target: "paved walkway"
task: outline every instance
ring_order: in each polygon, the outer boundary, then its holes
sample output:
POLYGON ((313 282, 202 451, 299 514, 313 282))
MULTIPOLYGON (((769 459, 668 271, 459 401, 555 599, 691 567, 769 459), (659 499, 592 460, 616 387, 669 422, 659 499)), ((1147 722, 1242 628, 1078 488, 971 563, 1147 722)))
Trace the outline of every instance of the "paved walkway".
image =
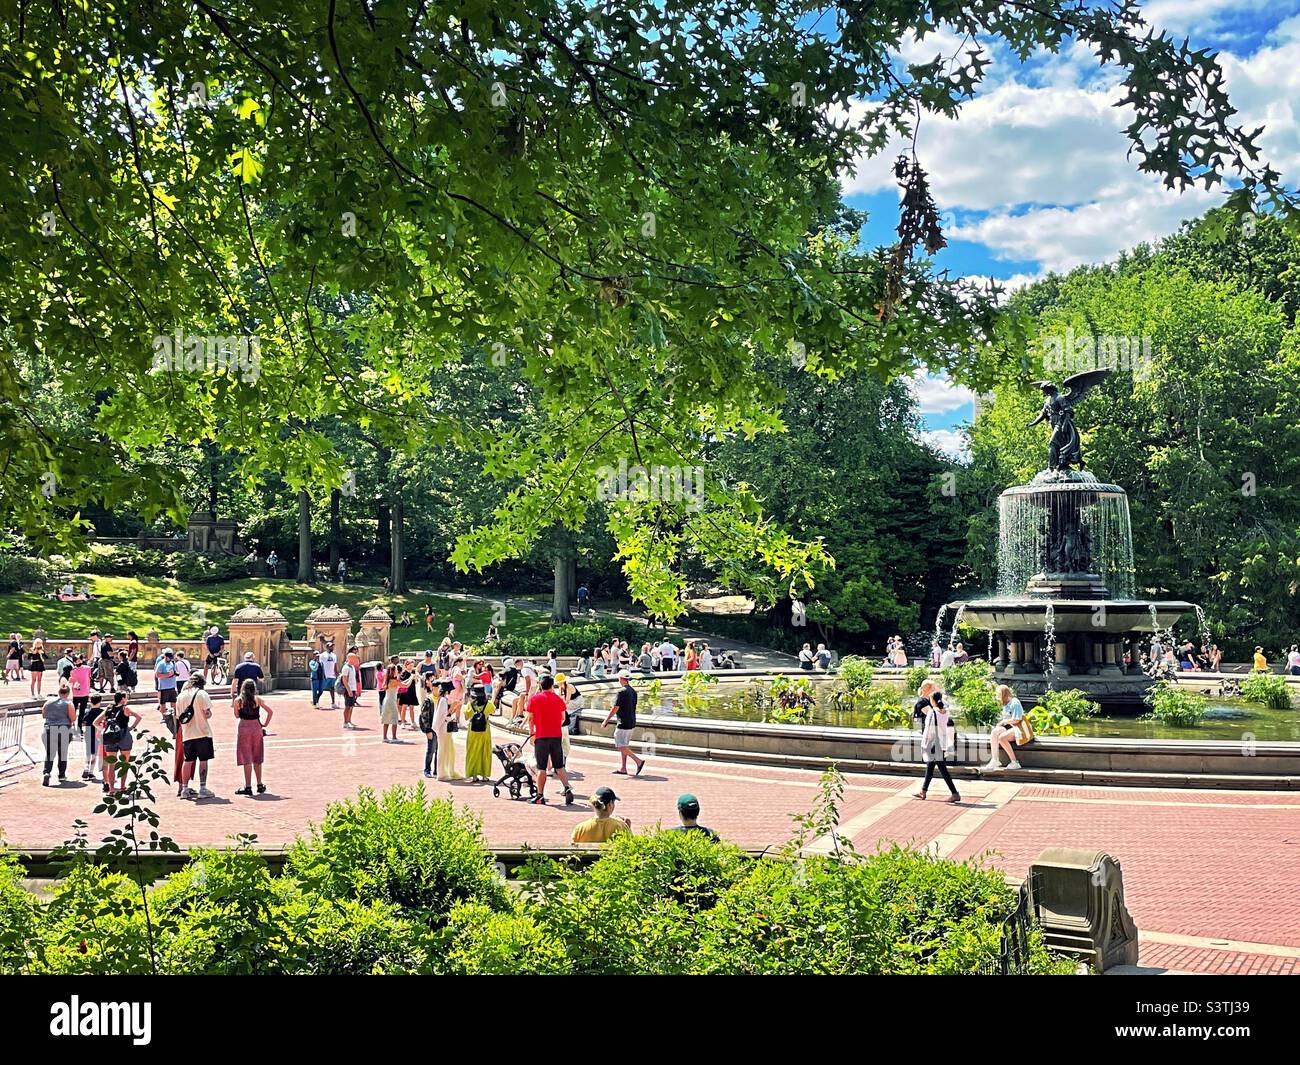
MULTIPOLYGON (((1128 902, 1143 936, 1141 965, 1177 971, 1300 973, 1300 795, 1249 792, 1086 788, 1018 783, 1010 773, 995 780, 966 782, 961 805, 944 804, 941 784, 924 803, 909 796, 916 781, 901 777, 849 776, 840 829, 863 852, 895 842, 927 846, 955 859, 982 858, 1018 877, 1048 845, 1105 848, 1123 864, 1128 902)), ((160 796, 161 830, 184 844, 220 844, 236 833, 255 833, 263 844, 285 844, 322 816, 328 802, 352 794, 357 787, 420 783, 424 742, 416 732, 395 746, 381 743, 373 692, 356 716, 363 730, 342 732, 338 711, 311 709, 307 692, 271 695, 276 714, 267 744, 267 795, 249 800, 232 795, 241 782, 233 755, 234 721, 220 703, 214 719, 218 752, 210 782, 219 797, 199 803, 180 802, 169 793, 160 796)), ((673 820, 675 796, 687 790, 701 798, 704 822, 745 847, 777 846, 790 837, 791 815, 808 809, 817 795, 818 775, 809 771, 663 758, 650 763, 640 779, 614 775, 615 754, 576 747, 572 761, 579 805, 535 807, 492 796, 490 786, 425 782, 428 792, 467 804, 481 815, 486 838, 494 845, 567 845, 573 825, 591 813, 584 800, 598 785, 611 784, 622 798, 618 811, 639 828, 673 820)), ((91 821, 91 839, 98 839, 105 824, 91 815, 100 790, 78 781, 43 789, 38 768, 0 768, 0 832, 12 845, 50 846, 70 836, 77 818, 91 821)), ((25 740, 40 759, 38 721, 29 717, 25 740)), ((73 744, 72 777, 81 771, 81 747, 73 744)), ((463 767, 463 736, 458 739, 458 761, 463 767)), ((160 730, 150 709, 144 722, 160 730)))

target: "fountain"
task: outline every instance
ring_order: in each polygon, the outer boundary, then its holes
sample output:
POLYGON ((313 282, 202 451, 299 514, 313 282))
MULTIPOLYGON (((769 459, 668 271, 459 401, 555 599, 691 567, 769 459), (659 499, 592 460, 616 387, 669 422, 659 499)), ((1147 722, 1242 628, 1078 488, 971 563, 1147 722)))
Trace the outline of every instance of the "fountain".
POLYGON ((994 663, 998 678, 1012 679, 1021 694, 1035 697, 1065 677, 1088 678, 1072 683, 1109 708, 1137 707, 1151 683, 1136 662, 1126 668, 1123 659, 1124 642, 1134 634, 1167 631, 1194 604, 1178 601, 1151 601, 1137 598, 1128 501, 1124 488, 1103 482, 1085 470, 1079 437, 1073 422, 1073 406, 1110 371, 1093 369, 1064 381, 1064 396, 1049 382, 1039 384, 1047 399, 1035 423, 1049 421, 1052 429, 1048 466, 1028 483, 1007 488, 1000 496, 997 595, 944 605, 968 623, 992 633, 997 645, 994 663))

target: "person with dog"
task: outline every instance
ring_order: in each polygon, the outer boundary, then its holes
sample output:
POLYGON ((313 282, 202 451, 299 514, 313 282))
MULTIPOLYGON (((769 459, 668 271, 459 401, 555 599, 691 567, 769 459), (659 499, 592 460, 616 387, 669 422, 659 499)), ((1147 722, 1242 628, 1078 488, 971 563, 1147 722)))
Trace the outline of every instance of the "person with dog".
POLYGON ((618 835, 630 834, 631 828, 630 819, 613 817, 618 797, 610 787, 603 786, 596 789, 591 801, 594 816, 576 825, 571 835, 571 842, 575 844, 592 843, 604 843, 618 835))
POLYGON ((635 775, 639 777, 646 764, 646 760, 638 757, 631 749, 632 735, 636 725, 636 710, 638 695, 630 683, 631 672, 623 668, 618 674, 619 690, 606 717, 602 723, 602 727, 608 727, 613 719, 617 716, 618 723, 614 731, 614 743, 621 760, 619 769, 612 772, 621 775, 628 775, 628 759, 630 758, 637 764, 635 775))
POLYGON ((573 804, 573 793, 565 767, 562 736, 566 701, 554 690, 554 678, 544 674, 539 681, 539 689, 526 703, 526 712, 533 741, 538 770, 537 783, 538 792, 532 803, 546 804, 545 789, 548 771, 553 770, 563 784, 565 805, 573 804))

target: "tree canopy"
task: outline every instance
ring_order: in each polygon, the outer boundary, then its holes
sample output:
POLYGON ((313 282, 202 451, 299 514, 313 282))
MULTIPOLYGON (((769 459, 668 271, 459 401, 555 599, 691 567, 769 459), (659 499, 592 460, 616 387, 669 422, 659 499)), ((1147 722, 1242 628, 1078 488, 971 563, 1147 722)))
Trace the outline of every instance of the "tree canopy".
MULTIPOLYGON (((0 522, 47 549, 70 543, 82 508, 130 498, 146 518, 180 508, 165 456, 209 443, 237 459, 240 477, 326 492, 343 484, 337 422, 407 455, 417 440, 442 440, 481 454, 508 493, 492 517, 460 537, 451 558, 474 570, 526 552, 548 529, 583 525, 603 466, 690 466, 704 441, 780 431, 781 391, 764 360, 791 357, 802 372, 827 379, 858 370, 885 380, 922 363, 987 388, 998 370, 977 353, 996 326, 994 294, 935 274, 926 258, 944 243, 921 159, 900 157, 899 241, 887 249, 862 247, 859 218, 841 207, 839 175, 928 114, 953 114, 977 89, 988 59, 979 39, 1003 39, 1022 57, 1077 39, 1122 72, 1136 164, 1176 187, 1234 179, 1233 210, 1266 202, 1290 217, 1296 205, 1233 116, 1213 55, 1146 29, 1133 1, 811 3, 720 0, 618 5, 541 0, 377 3, 333 0, 86 0, 7 8, 0 37, 0 314, 5 342, 0 351, 0 522), (437 398, 436 375, 470 355, 477 369, 525 388, 531 415, 486 431, 437 398), (85 413, 79 434, 63 435, 29 404, 30 365, 85 413), (906 65, 895 58, 900 42, 944 24, 970 39, 961 55, 906 65)), ((687 559, 703 559, 732 584, 804 588, 827 563, 824 546, 782 530, 751 491, 707 481, 707 507, 676 499, 611 499, 605 514, 630 591, 658 615, 675 615, 687 559)))

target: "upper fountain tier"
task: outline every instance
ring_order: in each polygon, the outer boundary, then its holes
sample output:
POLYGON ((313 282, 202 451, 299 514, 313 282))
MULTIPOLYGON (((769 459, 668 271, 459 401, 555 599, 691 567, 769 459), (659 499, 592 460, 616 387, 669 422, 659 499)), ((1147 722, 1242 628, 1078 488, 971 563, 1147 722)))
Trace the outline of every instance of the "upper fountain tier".
POLYGON ((1104 483, 1087 471, 1054 469, 1041 472, 1028 483, 1009 487, 999 497, 998 593, 1002 596, 1028 595, 1058 599, 1131 599, 1134 593, 1134 566, 1131 528, 1127 496, 1120 486, 1104 483))

